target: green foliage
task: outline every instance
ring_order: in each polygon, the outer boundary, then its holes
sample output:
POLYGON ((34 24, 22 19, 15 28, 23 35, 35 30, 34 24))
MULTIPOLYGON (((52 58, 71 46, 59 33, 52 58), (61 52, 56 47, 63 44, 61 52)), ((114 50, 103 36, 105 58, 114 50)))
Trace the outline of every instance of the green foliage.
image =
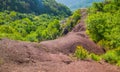
POLYGON ((120 48, 118 48, 111 50, 107 51, 105 54, 101 55, 97 55, 93 53, 90 53, 81 46, 77 46, 76 50, 74 54, 76 57, 82 59, 82 60, 90 58, 91 59, 95 61, 105 60, 106 62, 117 65, 118 66, 120 66, 120 48))
POLYGON ((115 12, 115 11, 120 9, 120 1, 118 0, 106 0, 102 3, 92 3, 94 4, 90 7, 88 12, 91 13, 104 12, 111 12, 111 13, 115 12))
POLYGON ((116 48, 118 49, 108 51, 107 53, 102 56, 105 61, 111 63, 111 64, 115 64, 119 66, 120 66, 120 48, 116 48))
POLYGON ((65 29, 69 31, 71 31, 74 26, 78 23, 81 17, 80 10, 80 9, 76 10, 72 15, 73 16, 68 17, 65 21, 64 19, 62 23, 63 32, 63 34, 65 29))
POLYGON ((21 40, 21 38, 20 34, 16 31, 15 32, 15 28, 14 30, 11 26, 3 25, 1 26, 0 27, 0 38, 6 37, 9 38, 13 39, 17 39, 21 40))
POLYGON ((75 53, 75 56, 78 58, 82 59, 82 60, 87 58, 88 57, 88 53, 87 50, 86 50, 81 46, 77 46, 75 53))
POLYGON ((51 14, 49 13, 56 15, 64 16, 68 16, 72 14, 71 13, 70 9, 66 7, 66 6, 58 3, 54 0, 42 0, 43 4, 43 13, 46 13, 51 14))
POLYGON ((31 33, 27 35, 24 39, 24 40, 34 42, 38 42, 39 40, 37 38, 37 33, 35 32, 31 32, 31 33))
POLYGON ((71 13, 70 9, 63 5, 58 3, 54 0, 22 0, 3 0, 5 1, 0 0, 0 32, 0 38, 7 38, 19 40, 32 41, 32 42, 35 41, 48 40, 58 38, 56 37, 60 36, 61 32, 62 29, 60 23, 59 25, 59 20, 70 15, 71 15, 71 13), (25 14, 28 13, 30 14, 25 14))
POLYGON ((106 4, 103 9, 105 13, 106 12, 114 12, 119 9, 118 6, 117 6, 114 4, 106 4))
POLYGON ((3 0, 5 1, 1 0, 0 1, 0 11, 8 10, 11 11, 15 11, 23 13, 33 13, 38 15, 39 14, 43 14, 44 13, 58 15, 63 16, 67 16, 71 15, 71 12, 69 8, 68 8, 64 5, 58 3, 54 0, 3 0))
POLYGON ((101 59, 101 57, 93 53, 91 53, 90 56, 91 59, 95 61, 100 61, 101 59))
POLYGON ((42 31, 38 29, 37 31, 38 35, 37 38, 38 36, 39 40, 48 40, 53 39, 61 35, 59 34, 61 33, 60 30, 60 25, 58 20, 54 20, 54 21, 49 23, 48 27, 41 32, 42 31))
POLYGON ((4 38, 5 37, 7 38, 19 40, 32 41, 32 42, 35 41, 37 42, 38 41, 51 39, 58 38, 56 37, 60 36, 61 32, 61 27, 59 23, 60 17, 58 19, 58 16, 49 15, 47 14, 43 14, 38 16, 31 14, 24 14, 12 11, 3 11, 5 12, 0 12, 0 38, 4 38))
POLYGON ((103 12, 102 10, 98 12, 96 10, 95 12, 97 13, 92 13, 90 12, 88 17, 87 20, 87 27, 90 37, 96 42, 101 44, 101 46, 105 48, 106 47, 110 49, 119 47, 120 45, 120 36, 119 38, 120 34, 119 36, 120 28, 120 17, 119 19, 120 15, 120 10, 118 9, 120 6, 117 5, 117 3, 111 2, 112 3, 105 4, 103 7, 103 12), (102 42, 104 43, 99 43, 102 42))
MULTIPOLYGON (((120 33, 120 0, 107 0, 100 5, 102 6, 98 5, 101 3, 97 3, 93 4, 94 5, 90 8, 89 9, 89 15, 87 19, 87 30, 88 28, 87 32, 88 34, 92 39, 93 40, 99 45, 104 48, 107 52, 100 57, 105 60, 107 62, 113 64, 117 64, 115 65, 120 66, 120 36, 119 38, 120 34, 119 31, 120 33)), ((95 61, 96 60, 98 59, 94 57, 95 61)))
POLYGON ((89 13, 95 13, 99 11, 103 11, 103 4, 101 3, 93 3, 92 8, 91 6, 88 10, 89 13))

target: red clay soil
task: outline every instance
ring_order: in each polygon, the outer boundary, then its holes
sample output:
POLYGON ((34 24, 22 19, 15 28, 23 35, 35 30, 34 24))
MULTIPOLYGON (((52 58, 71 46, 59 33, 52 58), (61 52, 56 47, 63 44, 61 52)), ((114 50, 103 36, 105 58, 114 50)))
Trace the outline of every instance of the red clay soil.
POLYGON ((35 43, 25 42, 10 40, 6 39, 2 39, 1 41, 0 39, 0 72, 120 72, 120 68, 117 67, 106 63, 104 62, 95 62, 91 60, 81 61, 83 60, 75 60, 69 56, 60 52, 55 53, 53 52, 49 52, 45 49, 40 47, 39 43, 35 43))
MULTIPOLYGON (((120 68, 113 65, 108 64, 103 61, 99 62, 95 62, 91 60, 87 60, 85 61, 73 59, 69 54, 74 52, 75 48, 77 45, 81 45, 90 52, 95 52, 93 53, 100 54, 104 52, 104 51, 88 38, 84 31, 85 31, 85 26, 83 25, 77 25, 72 31, 65 36, 57 39, 56 40, 46 41, 40 42, 42 43, 26 42, 18 41, 6 39, 1 39, 0 42, 0 72, 120 72, 120 68), (82 26, 84 27, 81 27, 82 26), (81 28, 83 29, 80 29, 81 28)), ((80 24, 82 24, 85 22, 83 21, 82 20, 80 24)), ((81 17, 84 18, 84 17, 85 16, 81 17)))

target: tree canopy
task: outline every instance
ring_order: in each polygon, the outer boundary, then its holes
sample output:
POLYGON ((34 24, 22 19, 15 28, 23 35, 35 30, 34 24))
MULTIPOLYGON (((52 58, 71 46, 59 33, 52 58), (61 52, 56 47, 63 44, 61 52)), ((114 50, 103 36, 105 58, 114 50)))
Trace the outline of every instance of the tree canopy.
POLYGON ((54 0, 0 0, 0 11, 8 10, 11 11, 15 11, 23 13, 32 13, 39 14, 48 13, 46 14, 50 13, 48 14, 58 15, 69 16, 71 13, 70 9, 68 8, 64 5, 58 3, 54 0))
POLYGON ((112 49, 120 47, 120 36, 119 38, 120 34, 119 36, 120 32, 119 34, 120 30, 120 21, 119 23, 120 19, 120 0, 106 0, 105 2, 101 3, 95 3, 91 6, 93 7, 90 7, 89 11, 89 15, 87 19, 87 26, 89 33, 89 34, 93 40, 97 43, 101 44, 104 48, 107 48, 112 49))

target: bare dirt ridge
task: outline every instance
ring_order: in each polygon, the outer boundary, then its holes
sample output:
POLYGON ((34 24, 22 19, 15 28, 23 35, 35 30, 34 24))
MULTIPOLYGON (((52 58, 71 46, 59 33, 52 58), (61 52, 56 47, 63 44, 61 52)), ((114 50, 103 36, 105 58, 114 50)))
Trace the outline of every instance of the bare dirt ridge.
POLYGON ((82 15, 81 22, 74 27, 73 30, 66 35, 60 38, 54 40, 39 42, 41 43, 30 42, 14 41, 16 40, 2 39, 0 41, 0 72, 120 72, 120 68, 117 67, 106 63, 104 62, 95 62, 91 60, 86 61, 78 60, 71 58, 72 57, 68 55, 71 53, 73 53, 77 45, 81 45, 90 52, 95 52, 93 53, 100 54, 105 52, 93 42, 90 40, 89 39, 89 38, 85 33, 86 28, 85 27, 84 19, 85 19, 87 15, 85 10, 81 10, 82 15))

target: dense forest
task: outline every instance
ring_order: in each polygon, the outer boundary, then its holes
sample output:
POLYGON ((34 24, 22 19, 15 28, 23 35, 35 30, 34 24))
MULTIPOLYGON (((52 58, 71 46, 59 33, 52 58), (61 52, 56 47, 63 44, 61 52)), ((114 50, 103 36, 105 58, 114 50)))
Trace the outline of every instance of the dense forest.
POLYGON ((71 11, 65 6, 56 2, 55 0, 3 0, 5 1, 1 0, 0 1, 0 11, 8 10, 11 11, 15 11, 23 13, 29 13, 40 14, 47 13, 55 15, 60 15, 67 16, 71 15, 71 11))
POLYGON ((1 0, 0 9, 1 10, 0 15, 0 38, 8 38, 17 40, 32 41, 32 42, 34 41, 38 42, 38 41, 54 39, 58 37, 63 34, 64 34, 65 28, 68 31, 70 27, 72 28, 76 23, 80 17, 79 10, 73 13, 73 15, 71 15, 71 11, 65 6, 61 4, 56 3, 55 0, 32 0, 34 1, 28 0, 13 0, 15 1, 7 0, 1 1, 3 0, 1 0), (64 19, 65 18, 69 16, 70 19, 71 17, 71 20, 67 19, 65 21, 63 25, 60 20, 64 19), (29 5, 28 8, 23 6, 26 6, 27 3, 29 5), (42 6, 45 6, 41 8, 43 9, 39 8, 42 6), (39 6, 39 5, 42 5, 40 7, 39 6), (53 3, 55 4, 50 4, 53 3), (38 1, 40 2, 37 2, 38 1), (42 3, 44 4, 41 4, 42 3))
POLYGON ((112 63, 110 64, 115 64, 120 66, 120 32, 119 34, 120 30, 120 0, 105 0, 105 2, 101 3, 93 3, 92 7, 89 8, 88 12, 89 14, 87 20, 86 19, 87 25, 87 31, 86 31, 89 36, 90 36, 92 40, 105 49, 106 52, 107 50, 107 53, 102 56, 101 57, 107 62, 112 63))

